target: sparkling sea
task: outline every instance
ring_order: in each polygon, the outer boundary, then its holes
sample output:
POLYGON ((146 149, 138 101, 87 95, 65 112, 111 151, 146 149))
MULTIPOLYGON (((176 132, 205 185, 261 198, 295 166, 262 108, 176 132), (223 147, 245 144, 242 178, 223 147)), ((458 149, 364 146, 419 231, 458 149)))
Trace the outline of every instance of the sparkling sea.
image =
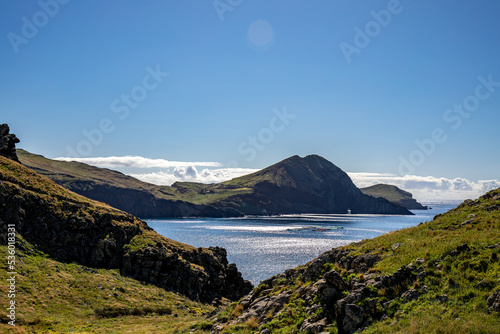
POLYGON ((325 251, 335 247, 341 246, 368 238, 372 238, 388 232, 417 225, 422 222, 430 221, 436 214, 443 213, 453 208, 458 204, 430 204, 433 209, 412 211, 415 216, 339 214, 330 215, 310 214, 263 217, 228 218, 168 219, 145 220, 151 227, 165 237, 199 247, 220 246, 227 250, 229 263, 235 263, 245 279, 250 280, 255 286, 261 281, 274 275, 306 263, 325 251))

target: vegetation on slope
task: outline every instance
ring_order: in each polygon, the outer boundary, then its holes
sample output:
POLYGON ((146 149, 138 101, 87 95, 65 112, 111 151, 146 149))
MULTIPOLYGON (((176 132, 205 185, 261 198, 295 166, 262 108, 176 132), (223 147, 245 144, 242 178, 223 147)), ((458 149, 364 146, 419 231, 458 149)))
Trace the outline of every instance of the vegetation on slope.
POLYGON ((312 333, 327 331, 331 333, 352 333, 359 330, 364 333, 500 333, 500 188, 488 193, 474 201, 469 200, 445 214, 436 216, 432 221, 326 252, 307 264, 271 278, 263 282, 239 302, 232 305, 213 319, 215 332, 232 333, 312 333))
POLYGON ((76 187, 77 183, 82 183, 82 185, 87 187, 99 185, 127 189, 133 189, 139 191, 149 192, 161 198, 169 199, 175 197, 173 189, 154 185, 141 181, 113 170, 91 166, 83 163, 71 161, 72 162, 48 159, 40 155, 34 154, 21 149, 17 149, 17 155, 22 164, 30 168, 38 173, 47 177, 66 188, 76 187), (84 181, 87 184, 83 185, 84 181))
MULTIPOLYGON (((0 325, 0 332, 19 333, 27 332, 40 333, 60 333, 64 332, 89 333, 172 333, 187 332, 191 325, 201 321, 205 314, 214 311, 212 306, 192 301, 187 298, 172 292, 168 292, 161 288, 122 276, 117 270, 95 269, 72 263, 63 263, 54 260, 34 247, 19 236, 17 241, 16 286, 16 311, 15 328, 2 321, 0 325)), ((7 286, 3 283, 0 287, 0 302, 2 306, 8 305, 7 286)), ((1 307, 0 318, 7 319, 6 307, 1 307)), ((1 245, 0 253, 7 254, 7 246, 1 245)))

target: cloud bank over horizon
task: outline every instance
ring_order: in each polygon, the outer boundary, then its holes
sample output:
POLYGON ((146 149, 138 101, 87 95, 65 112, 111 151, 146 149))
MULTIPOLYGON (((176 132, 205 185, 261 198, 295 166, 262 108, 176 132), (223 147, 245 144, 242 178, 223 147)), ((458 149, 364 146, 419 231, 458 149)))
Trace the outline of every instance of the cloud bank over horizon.
POLYGON ((380 183, 391 184, 412 193, 414 198, 421 202, 429 202, 445 200, 457 200, 473 199, 478 197, 490 190, 500 187, 500 180, 483 180, 473 181, 463 178, 453 178, 453 179, 442 177, 427 176, 407 175, 403 176, 385 173, 348 173, 355 184, 360 188, 366 187, 380 183))
MULTIPOLYGON (((77 161, 100 167, 116 169, 142 181, 158 185, 171 185, 176 182, 218 183, 255 172, 260 169, 222 167, 224 165, 218 162, 190 162, 170 161, 162 159, 151 159, 138 156, 127 156, 119 157, 114 156, 110 157, 82 158, 56 158, 56 160, 67 161, 77 161), (204 167, 201 171, 199 167, 204 167)), ((381 183, 394 185, 411 193, 419 202, 434 202, 450 200, 459 201, 469 198, 476 198, 490 190, 500 187, 500 179, 474 181, 464 178, 447 178, 443 177, 408 175, 402 176, 388 173, 348 172, 348 174, 357 187, 362 188, 381 183)))

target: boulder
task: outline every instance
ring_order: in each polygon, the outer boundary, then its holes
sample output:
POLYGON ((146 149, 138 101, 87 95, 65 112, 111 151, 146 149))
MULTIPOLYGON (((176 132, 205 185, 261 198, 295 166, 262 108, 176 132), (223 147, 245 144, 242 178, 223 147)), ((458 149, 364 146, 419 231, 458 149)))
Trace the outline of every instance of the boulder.
POLYGON ((6 124, 0 124, 0 155, 1 155, 15 161, 19 162, 16 152, 15 144, 20 142, 16 135, 9 133, 11 128, 6 124))
POLYGON ((487 304, 490 310, 495 312, 499 312, 500 314, 500 291, 496 291, 487 298, 487 304))

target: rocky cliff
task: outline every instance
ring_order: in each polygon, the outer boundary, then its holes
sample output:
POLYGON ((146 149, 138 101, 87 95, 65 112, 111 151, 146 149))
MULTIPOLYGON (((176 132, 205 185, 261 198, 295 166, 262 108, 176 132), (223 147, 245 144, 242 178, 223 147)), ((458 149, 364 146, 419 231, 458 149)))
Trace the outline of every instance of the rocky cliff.
POLYGON ((415 227, 390 233, 371 240, 366 240, 330 250, 303 266, 288 270, 264 281, 238 303, 220 311, 213 319, 213 332, 243 333, 250 332, 265 334, 278 332, 283 333, 389 333, 402 332, 429 333, 433 332, 452 333, 498 333, 500 308, 500 189, 496 189, 474 201, 468 200, 446 214, 436 216, 432 221, 415 227))
POLYGON ((29 242, 59 261, 74 262, 90 267, 119 269, 123 275, 130 276, 188 296, 194 300, 208 301, 224 297, 234 300, 251 290, 251 283, 244 281, 234 264, 228 264, 225 250, 220 248, 197 248, 173 241, 157 234, 142 221, 131 215, 113 208, 105 204, 91 200, 64 189, 45 177, 10 159, 0 156, 0 218, 2 229, 0 235, 0 242, 6 243, 7 224, 15 224, 17 232, 29 242))

